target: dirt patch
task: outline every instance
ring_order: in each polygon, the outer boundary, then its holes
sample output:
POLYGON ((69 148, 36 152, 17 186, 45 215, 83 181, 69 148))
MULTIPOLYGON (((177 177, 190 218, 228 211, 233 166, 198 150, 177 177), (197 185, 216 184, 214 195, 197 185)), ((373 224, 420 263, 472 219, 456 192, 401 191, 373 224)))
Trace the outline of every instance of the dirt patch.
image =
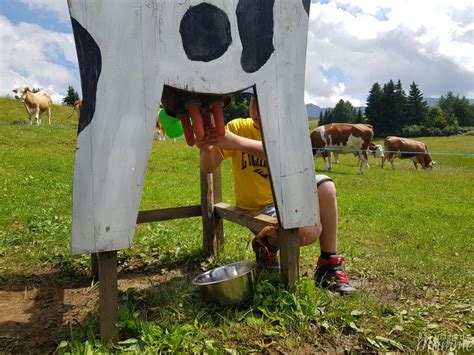
MULTIPOLYGON (((91 278, 87 275, 77 275, 65 274, 53 269, 43 269, 32 275, 15 277, 0 284, 0 352, 15 353, 44 353, 53 352, 57 346, 57 339, 64 338, 69 330, 69 324, 82 323, 89 312, 97 309, 99 292, 98 285, 91 282, 91 278)), ((133 287, 138 288, 149 287, 155 283, 167 281, 172 278, 181 276, 181 271, 170 271, 165 273, 152 275, 133 272, 119 272, 118 288, 121 292, 133 287)))

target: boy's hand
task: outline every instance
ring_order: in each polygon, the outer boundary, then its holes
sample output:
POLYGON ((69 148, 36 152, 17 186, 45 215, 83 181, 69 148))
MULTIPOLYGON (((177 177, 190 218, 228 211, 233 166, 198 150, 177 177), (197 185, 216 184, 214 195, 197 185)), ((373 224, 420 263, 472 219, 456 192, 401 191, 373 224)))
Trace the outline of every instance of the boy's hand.
POLYGON ((215 128, 211 126, 205 126, 204 129, 204 135, 202 138, 196 137, 195 139, 196 145, 199 149, 204 150, 212 150, 214 145, 216 145, 218 139, 217 133, 215 128))

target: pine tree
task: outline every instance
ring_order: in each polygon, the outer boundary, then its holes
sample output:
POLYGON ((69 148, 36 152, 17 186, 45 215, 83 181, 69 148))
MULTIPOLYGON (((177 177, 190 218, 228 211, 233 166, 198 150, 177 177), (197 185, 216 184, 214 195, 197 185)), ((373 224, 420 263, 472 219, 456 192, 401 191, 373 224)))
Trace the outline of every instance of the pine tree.
POLYGON ((74 105, 74 102, 80 99, 78 94, 72 86, 68 86, 67 95, 63 98, 62 103, 70 106, 74 105))
POLYGON ((373 84, 368 96, 366 105, 365 114, 368 123, 374 126, 375 132, 377 135, 378 131, 379 122, 381 121, 380 101, 382 96, 382 91, 380 86, 378 82, 373 84))
POLYGON ((364 119, 363 117, 361 108, 359 107, 357 111, 357 116, 355 124, 356 123, 364 123, 364 119))
POLYGON ((332 109, 328 108, 329 109, 326 109, 324 116, 324 124, 328 124, 336 122, 333 119, 332 109))
POLYGON ((323 112, 324 111, 320 110, 319 118, 318 122, 318 126, 320 126, 324 124, 323 112))
POLYGON ((393 123, 393 128, 397 134, 403 127, 407 125, 406 113, 406 109, 407 99, 406 94, 404 91, 400 80, 399 79, 395 87, 395 120, 393 123))
POLYGON ((411 82, 409 94, 406 105, 406 116, 405 125, 423 125, 426 119, 427 115, 428 107, 426 102, 423 98, 422 94, 415 83, 416 82, 411 82))
POLYGON ((382 133, 385 135, 391 135, 395 133, 397 113, 396 105, 395 84, 391 79, 388 83, 384 84, 382 92, 382 96, 380 100, 380 119, 376 127, 374 124, 374 128, 377 133, 382 133))
POLYGON ((356 113, 355 109, 352 104, 348 101, 345 101, 341 99, 339 101, 334 108, 332 112, 333 118, 333 122, 344 123, 351 123, 355 122, 356 118, 356 113))

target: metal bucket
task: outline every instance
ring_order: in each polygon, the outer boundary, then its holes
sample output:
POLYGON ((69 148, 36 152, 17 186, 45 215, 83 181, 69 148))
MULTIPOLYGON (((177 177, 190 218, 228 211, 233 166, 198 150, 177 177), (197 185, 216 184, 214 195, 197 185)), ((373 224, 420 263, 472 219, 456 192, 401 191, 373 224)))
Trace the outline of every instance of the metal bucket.
POLYGON ((198 286, 205 301, 210 302, 216 302, 223 306, 232 306, 240 304, 252 297, 253 293, 253 288, 255 263, 250 261, 241 261, 221 266, 205 272, 199 275, 193 280, 193 284, 198 286))

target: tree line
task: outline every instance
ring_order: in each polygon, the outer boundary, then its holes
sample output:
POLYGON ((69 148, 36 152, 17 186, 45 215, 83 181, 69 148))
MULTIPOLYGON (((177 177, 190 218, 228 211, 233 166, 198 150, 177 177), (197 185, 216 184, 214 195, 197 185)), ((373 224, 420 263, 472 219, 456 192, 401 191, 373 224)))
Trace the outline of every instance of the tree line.
POLYGON ((329 109, 319 115, 319 125, 338 122, 355 123, 367 123, 373 125, 375 136, 399 135, 407 137, 420 136, 435 136, 459 134, 466 131, 474 125, 474 106, 467 98, 454 95, 451 91, 440 97, 437 105, 429 107, 416 83, 412 82, 407 96, 399 79, 396 84, 391 80, 382 86, 377 82, 373 84, 368 96, 366 104, 365 114, 362 114, 361 109, 357 109, 348 101, 340 100, 333 109, 329 109))
MULTIPOLYGON (((367 123, 373 125, 375 135, 381 137, 392 135, 409 137, 420 136, 443 136, 463 133, 474 127, 474 106, 467 98, 454 95, 451 91, 440 97, 437 105, 429 107, 416 83, 412 82, 407 96, 399 79, 396 84, 391 80, 382 86, 377 82, 373 84, 367 99, 365 113, 359 108, 355 108, 350 102, 340 99, 333 109, 328 109, 320 113, 318 125, 333 123, 367 123)), ((225 119, 226 123, 236 117, 248 117, 248 108, 250 93, 241 92, 233 94, 231 102, 224 110, 225 119)), ((72 86, 68 86, 67 96, 62 100, 65 105, 73 105, 79 96, 72 86)))
MULTIPOLYGON (((240 117, 249 117, 248 108, 250 100, 250 93, 244 92, 239 92, 231 95, 231 100, 230 104, 225 107, 224 112, 224 117, 226 123, 235 118, 240 117)), ((79 95, 75 89, 69 85, 66 96, 62 99, 63 105, 74 106, 75 101, 79 99, 79 95)))

